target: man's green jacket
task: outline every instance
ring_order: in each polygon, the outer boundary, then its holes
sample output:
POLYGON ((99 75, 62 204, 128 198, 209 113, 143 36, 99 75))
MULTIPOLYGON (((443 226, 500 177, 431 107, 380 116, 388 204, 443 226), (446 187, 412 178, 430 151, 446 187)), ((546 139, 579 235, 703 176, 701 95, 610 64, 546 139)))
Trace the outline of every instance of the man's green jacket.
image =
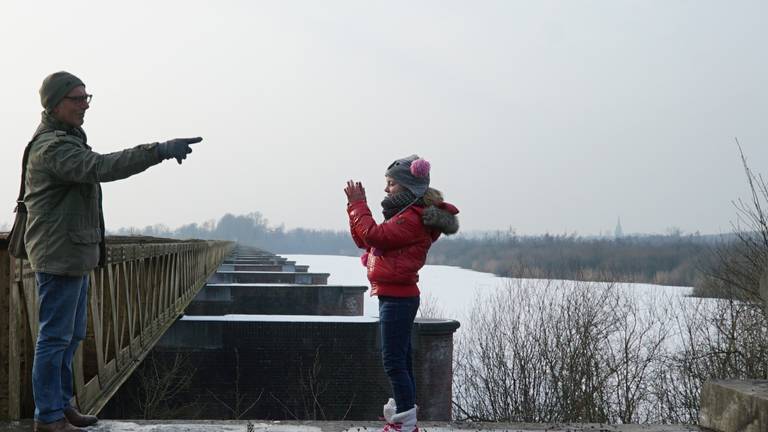
POLYGON ((30 144, 25 183, 26 190, 24 199, 28 212, 25 242, 29 260, 34 271, 62 275, 80 276, 88 273, 105 260, 104 225, 100 183, 122 179, 143 171, 160 162, 156 143, 140 145, 136 147, 108 154, 97 154, 87 144, 87 137, 81 128, 68 127, 43 112, 43 120, 30 144))

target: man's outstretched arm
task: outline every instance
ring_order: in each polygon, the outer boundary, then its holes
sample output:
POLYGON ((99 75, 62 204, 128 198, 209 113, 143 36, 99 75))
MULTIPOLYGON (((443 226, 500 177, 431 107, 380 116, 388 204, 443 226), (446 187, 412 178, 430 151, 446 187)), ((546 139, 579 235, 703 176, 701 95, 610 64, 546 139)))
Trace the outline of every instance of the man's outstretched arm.
POLYGON ((54 175, 62 180, 75 183, 91 183, 108 182, 127 178, 163 161, 174 158, 180 163, 191 151, 190 144, 201 142, 203 138, 181 138, 159 143, 145 144, 124 150, 106 154, 100 154, 88 149, 78 142, 65 136, 56 138, 53 142, 42 142, 37 150, 41 164, 54 175))

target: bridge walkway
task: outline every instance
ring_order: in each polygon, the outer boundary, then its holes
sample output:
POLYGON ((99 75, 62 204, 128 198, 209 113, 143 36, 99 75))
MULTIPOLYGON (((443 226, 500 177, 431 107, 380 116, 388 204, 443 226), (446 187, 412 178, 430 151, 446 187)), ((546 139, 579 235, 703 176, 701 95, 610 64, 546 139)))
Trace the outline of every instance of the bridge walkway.
MULTIPOLYGON (((76 354, 74 368, 76 401, 82 412, 97 413, 130 375, 163 334, 183 312, 185 308, 234 247, 233 242, 196 240, 182 241, 144 237, 108 237, 106 266, 90 272, 91 286, 89 294, 87 337, 76 354)), ((7 249, 7 234, 0 233, 0 339, 0 421, 33 417, 34 409, 31 387, 31 371, 38 328, 37 293, 34 274, 27 261, 10 258, 7 249)))

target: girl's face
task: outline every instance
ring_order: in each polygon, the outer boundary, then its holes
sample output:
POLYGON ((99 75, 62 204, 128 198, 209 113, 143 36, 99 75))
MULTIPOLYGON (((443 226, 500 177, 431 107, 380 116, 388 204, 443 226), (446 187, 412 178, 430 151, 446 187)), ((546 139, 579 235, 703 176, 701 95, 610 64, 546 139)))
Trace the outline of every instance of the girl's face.
POLYGON ((388 196, 392 196, 393 195, 404 191, 404 188, 400 185, 395 182, 391 177, 387 176, 385 176, 386 182, 386 186, 384 190, 387 194, 388 196))

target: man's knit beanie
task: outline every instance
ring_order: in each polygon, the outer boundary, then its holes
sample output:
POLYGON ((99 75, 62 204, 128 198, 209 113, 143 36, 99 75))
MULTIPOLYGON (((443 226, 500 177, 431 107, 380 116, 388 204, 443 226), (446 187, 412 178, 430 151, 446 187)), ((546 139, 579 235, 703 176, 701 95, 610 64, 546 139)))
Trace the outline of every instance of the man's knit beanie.
POLYGON ((399 159, 393 162, 386 170, 385 175, 392 178, 398 184, 409 190, 418 197, 423 197, 429 187, 430 181, 430 163, 414 154, 405 158, 399 159))
POLYGON ((84 86, 84 83, 77 77, 65 71, 60 71, 47 76, 44 80, 40 90, 41 103, 47 112, 51 112, 66 95, 74 88, 80 86, 84 86))

